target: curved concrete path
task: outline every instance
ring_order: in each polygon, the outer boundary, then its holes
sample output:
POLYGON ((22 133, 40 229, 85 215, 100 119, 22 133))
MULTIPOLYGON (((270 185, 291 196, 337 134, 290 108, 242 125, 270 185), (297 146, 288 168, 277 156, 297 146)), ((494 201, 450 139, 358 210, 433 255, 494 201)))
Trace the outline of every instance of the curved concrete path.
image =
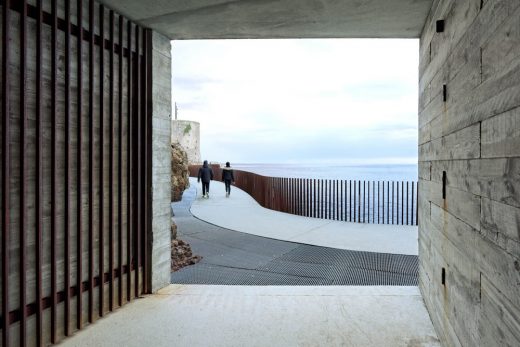
POLYGON ((197 196, 191 207, 191 213, 197 218, 224 228, 260 236, 299 243, 342 249, 383 253, 418 255, 418 230, 416 226, 405 226, 353 223, 298 216, 268 209, 261 206, 248 194, 234 186, 232 188, 231 196, 226 199, 224 183, 212 180, 210 187, 210 199, 204 199, 201 195, 201 186, 195 178, 190 178, 190 184, 197 187, 197 196))
POLYGON ((395 254, 348 250, 304 244, 264 237, 226 229, 194 217, 189 210, 196 197, 196 186, 193 185, 183 193, 182 201, 171 204, 179 238, 190 244, 194 254, 202 256, 202 260, 197 264, 183 268, 171 274, 171 282, 177 284, 247 285, 385 285, 412 286, 418 284, 418 257, 414 255, 395 254))

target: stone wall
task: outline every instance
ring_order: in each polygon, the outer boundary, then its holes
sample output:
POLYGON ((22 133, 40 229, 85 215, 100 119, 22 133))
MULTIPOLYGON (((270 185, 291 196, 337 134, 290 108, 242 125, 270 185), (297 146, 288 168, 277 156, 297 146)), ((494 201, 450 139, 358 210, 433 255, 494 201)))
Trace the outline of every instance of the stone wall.
POLYGON ((421 37, 420 48, 419 115, 419 172, 420 180, 419 203, 419 235, 420 287, 427 307, 440 338, 448 346, 520 346, 520 193, 520 2, 516 0, 436 0, 433 4, 421 37), (437 32, 437 20, 444 20, 444 31, 437 32))
POLYGON ((171 142, 174 143, 178 142, 183 148, 187 152, 189 164, 201 164, 200 147, 200 124, 197 122, 185 120, 171 120, 171 142))

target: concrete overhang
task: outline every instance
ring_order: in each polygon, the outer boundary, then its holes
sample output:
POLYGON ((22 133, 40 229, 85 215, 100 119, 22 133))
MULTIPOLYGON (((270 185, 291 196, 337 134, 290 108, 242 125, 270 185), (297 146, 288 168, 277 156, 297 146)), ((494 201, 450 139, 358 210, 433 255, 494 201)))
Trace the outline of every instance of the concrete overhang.
POLYGON ((229 39, 252 38, 419 38, 433 0, 101 0, 102 3, 142 25, 157 31, 172 39, 229 39))

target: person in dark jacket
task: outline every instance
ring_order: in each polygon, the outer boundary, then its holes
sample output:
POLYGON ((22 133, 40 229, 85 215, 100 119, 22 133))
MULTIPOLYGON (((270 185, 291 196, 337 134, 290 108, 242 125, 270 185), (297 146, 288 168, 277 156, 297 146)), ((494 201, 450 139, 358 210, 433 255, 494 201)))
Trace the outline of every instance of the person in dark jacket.
POLYGON ((234 178, 234 174, 229 162, 226 162, 226 166, 223 168, 222 175, 222 180, 225 184, 226 193, 226 197, 229 197, 231 188, 231 183, 235 181, 234 178))
POLYGON ((208 198, 209 198, 209 190, 210 182, 213 178, 213 172, 211 168, 208 164, 208 160, 205 160, 202 167, 200 169, 199 167, 198 176, 198 182, 202 181, 202 187, 203 197, 208 198))

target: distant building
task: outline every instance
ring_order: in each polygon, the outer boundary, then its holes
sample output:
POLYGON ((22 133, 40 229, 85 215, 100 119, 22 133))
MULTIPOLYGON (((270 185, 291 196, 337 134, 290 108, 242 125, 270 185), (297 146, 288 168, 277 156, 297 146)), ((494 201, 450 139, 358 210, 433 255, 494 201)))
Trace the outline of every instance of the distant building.
POLYGON ((171 141, 180 143, 180 144, 187 153, 188 159, 189 164, 197 164, 201 162, 200 151, 200 123, 193 121, 172 119, 171 134, 171 141))

